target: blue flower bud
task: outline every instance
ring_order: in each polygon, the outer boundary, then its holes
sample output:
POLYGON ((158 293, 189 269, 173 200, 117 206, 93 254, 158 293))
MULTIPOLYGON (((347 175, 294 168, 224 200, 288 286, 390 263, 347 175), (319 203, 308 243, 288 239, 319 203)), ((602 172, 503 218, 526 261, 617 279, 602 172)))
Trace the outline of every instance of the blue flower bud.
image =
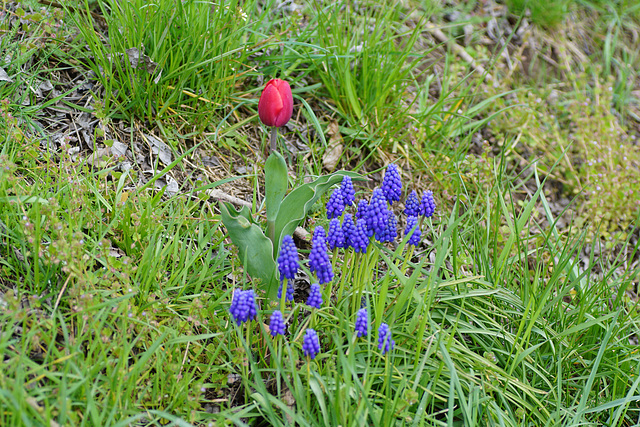
POLYGON ((345 248, 345 237, 342 226, 338 218, 334 218, 330 221, 327 242, 330 249, 333 250, 337 248, 345 248))
POLYGON ((366 253, 369 243, 369 239, 366 224, 364 219, 358 219, 355 227, 355 231, 349 236, 349 245, 353 248, 356 253, 366 253))
POLYGON ((393 349, 395 342, 391 337, 391 332, 388 325, 383 322, 380 326, 378 332, 378 349, 381 350, 383 355, 393 349))
POLYGON ((368 336, 369 322, 368 313, 366 308, 361 308, 357 313, 355 325, 355 330, 358 337, 368 336))
POLYGON ((269 327, 270 333, 274 338, 278 335, 284 335, 286 330, 286 326, 283 317, 282 312, 276 309, 273 313, 270 319, 269 327))
POLYGON ((420 215, 426 217, 430 217, 434 214, 436 207, 432 192, 430 191, 425 191, 422 198, 420 205, 420 215))
POLYGON ((401 179, 400 175, 399 170, 396 164, 390 164, 387 168, 384 175, 383 182, 381 187, 386 200, 389 204, 393 204, 394 201, 399 201, 400 199, 402 188, 401 179))
POLYGON ((333 191, 326 206, 327 214, 328 219, 339 218, 343 214, 345 207, 344 198, 340 188, 333 191))
POLYGON ((237 325, 255 319, 257 312, 257 308, 255 300, 255 294, 253 290, 235 290, 229 311, 237 325))
POLYGON ((415 216, 420 216, 420 202, 418 199, 416 191, 415 190, 410 193, 405 202, 405 207, 404 212, 408 217, 415 216))
POLYGON ((374 233, 377 234, 383 233, 387 225, 389 213, 386 200, 381 189, 374 189, 370 204, 369 202, 366 218, 366 223, 368 231, 368 235, 371 237, 374 233))
POLYGON ((303 339, 303 351, 304 355, 314 359, 319 352, 320 352, 320 348, 319 341, 316 331, 310 328, 306 330, 305 335, 303 339))
POLYGON ((292 237, 286 234, 283 238, 279 256, 278 259, 278 264, 281 282, 285 278, 290 280, 294 279, 299 267, 299 259, 297 250, 292 237))
POLYGON ((316 273, 320 284, 331 282, 333 279, 332 267, 327 252, 327 248, 324 229, 319 225, 314 231, 314 234, 312 240, 312 249, 309 256, 309 267, 311 271, 316 273))
POLYGON ((309 295, 306 304, 317 309, 320 309, 322 304, 322 296, 321 289, 319 284, 316 283, 311 285, 309 295))
POLYGON ((355 191, 353 186, 351 177, 344 175, 340 188, 343 197, 344 205, 349 206, 353 205, 355 198, 355 191))
POLYGON ((418 220, 417 216, 410 216, 407 218, 407 222, 405 230, 405 236, 411 233, 411 235, 408 241, 409 245, 417 246, 420 242, 421 236, 421 231, 418 225, 418 220))

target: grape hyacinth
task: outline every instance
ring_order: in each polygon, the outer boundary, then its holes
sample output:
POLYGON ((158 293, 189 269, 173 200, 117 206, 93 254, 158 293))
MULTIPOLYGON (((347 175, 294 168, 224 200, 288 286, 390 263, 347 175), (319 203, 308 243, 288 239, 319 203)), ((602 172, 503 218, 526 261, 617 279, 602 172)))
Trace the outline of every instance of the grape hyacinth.
POLYGON ((352 247, 351 238, 356 232, 356 227, 354 223, 353 218, 351 214, 345 214, 342 224, 342 229, 344 237, 345 248, 352 247))
POLYGON ((356 214, 356 219, 362 219, 366 218, 367 213, 368 209, 368 202, 364 199, 362 199, 358 202, 356 214))
POLYGON ((422 198, 420 205, 420 215, 427 217, 431 217, 435 211, 436 205, 433 196, 432 191, 425 191, 422 198))
POLYGON ((386 169, 382 184, 382 190, 386 200, 390 205, 394 202, 400 200, 402 187, 400 174, 397 164, 390 164, 386 169))
POLYGON ((334 218, 330 221, 327 242, 331 250, 335 250, 337 248, 345 248, 345 237, 342 226, 338 218, 334 218))
POLYGON ((253 290, 235 290, 229 311, 237 325, 238 325, 256 318, 257 310, 255 299, 255 294, 253 290))
POLYGON ((366 308, 361 308, 357 313, 355 325, 355 330, 358 337, 368 336, 369 324, 368 313, 366 308))
POLYGON ((340 186, 340 190, 342 194, 345 207, 346 206, 352 206, 355 200, 355 191, 352 182, 351 177, 347 176, 344 176, 340 186))
POLYGON ((345 207, 344 198, 340 188, 333 191, 326 206, 327 214, 328 219, 339 218, 343 214, 345 207))
POLYGON ((417 194, 415 190, 413 190, 406 199, 404 212, 408 217, 415 216, 420 216, 420 202, 418 198, 417 194))
POLYGON ((382 233, 376 234, 376 238, 380 243, 388 242, 392 242, 396 239, 397 235, 397 219, 394 213, 389 211, 388 217, 387 224, 385 228, 382 233))
POLYGON ((311 285, 309 295, 306 304, 317 309, 320 309, 322 304, 322 297, 320 285, 316 283, 311 285))
POLYGON ((320 284, 331 282, 333 279, 332 267, 327 252, 327 248, 324 229, 319 225, 314 231, 314 234, 312 240, 312 248, 309 257, 309 267, 311 272, 315 272, 320 284))
POLYGON ((271 336, 275 337, 278 335, 284 335, 286 330, 286 326, 284 322, 283 316, 281 311, 277 310, 273 312, 270 318, 269 328, 271 336))
POLYGON ((316 331, 314 329, 308 328, 305 333, 303 340, 303 349, 304 355, 314 359, 320 350, 319 341, 316 331))
POLYGON ((408 240, 409 245, 417 246, 420 242, 421 236, 421 231, 418 225, 418 216, 410 216, 407 218, 407 222, 405 230, 405 236, 412 233, 408 240))
POLYGON ((299 267, 299 259, 297 250, 292 237, 289 235, 284 235, 282 242, 280 252, 278 259, 278 264, 281 282, 285 279, 294 280, 299 267))
POLYGON ((353 233, 348 237, 349 245, 353 248, 356 253, 366 253, 369 242, 369 237, 368 237, 366 224, 364 219, 358 219, 356 223, 355 229, 353 233))
MULTIPOLYGON (((293 281, 288 281, 286 287, 286 296, 285 301, 288 302, 292 302, 294 299, 294 286, 292 282, 293 281)), ((282 298, 282 292, 283 282, 281 281, 278 289, 277 298, 280 299, 282 298)))
POLYGON ((366 221, 369 237, 373 236, 373 234, 383 233, 385 228, 386 228, 389 214, 386 199, 381 189, 378 188, 373 191, 373 194, 367 210, 366 221))
POLYGON ((383 355, 394 348, 395 342, 391 337, 391 332, 388 325, 383 322, 380 326, 378 332, 378 349, 381 350, 383 355))

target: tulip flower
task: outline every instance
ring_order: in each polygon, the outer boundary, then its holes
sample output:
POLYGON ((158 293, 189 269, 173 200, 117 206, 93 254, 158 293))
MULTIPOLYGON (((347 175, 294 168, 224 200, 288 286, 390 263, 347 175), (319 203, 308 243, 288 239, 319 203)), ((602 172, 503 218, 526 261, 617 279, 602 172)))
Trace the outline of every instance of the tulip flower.
POLYGON ((263 91, 259 101, 258 108, 259 116, 262 122, 268 126, 280 127, 286 124, 291 118, 293 110, 293 102, 292 93, 288 82, 280 79, 273 79, 268 82, 263 91))
POLYGON ((280 79, 272 79, 266 85, 261 95, 258 105, 258 112, 260 120, 266 125, 273 127, 271 134, 271 141, 270 145, 272 152, 275 148, 276 128, 283 126, 290 120, 293 110, 293 98, 289 83, 280 79))

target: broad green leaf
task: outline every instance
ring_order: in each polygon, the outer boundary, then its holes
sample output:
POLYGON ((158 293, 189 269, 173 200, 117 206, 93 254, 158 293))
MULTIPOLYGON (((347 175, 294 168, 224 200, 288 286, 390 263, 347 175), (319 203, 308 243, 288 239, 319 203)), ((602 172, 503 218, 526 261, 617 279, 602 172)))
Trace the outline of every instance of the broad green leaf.
POLYGON ((306 216, 313 205, 331 186, 341 182, 345 175, 350 176, 353 180, 360 181, 367 179, 357 173, 346 171, 339 171, 329 175, 320 177, 310 183, 299 186, 288 194, 282 202, 280 210, 276 219, 275 228, 275 241, 278 246, 283 236, 288 234, 291 235, 299 224, 306 216))
POLYGON ((265 181, 266 203, 267 220, 270 221, 276 219, 281 203, 286 193, 287 187, 287 166, 285 160, 280 153, 274 151, 267 160, 265 166, 265 181))
POLYGON ((272 243, 264 234, 261 228, 252 221, 249 209, 245 206, 239 213, 230 203, 220 203, 221 214, 223 223, 227 229, 229 236, 234 244, 238 248, 240 257, 247 273, 254 278, 260 278, 266 287, 267 297, 271 298, 275 298, 277 291, 276 264, 274 260, 272 243))

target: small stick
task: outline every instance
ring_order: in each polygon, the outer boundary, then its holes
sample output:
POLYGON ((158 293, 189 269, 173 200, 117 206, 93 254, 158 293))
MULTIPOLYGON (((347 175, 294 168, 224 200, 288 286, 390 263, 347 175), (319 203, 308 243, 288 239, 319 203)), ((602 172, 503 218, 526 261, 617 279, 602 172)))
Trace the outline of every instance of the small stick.
MULTIPOLYGON (((206 190, 207 194, 214 199, 223 201, 228 202, 237 206, 247 207, 251 208, 252 204, 244 200, 228 194, 220 190, 216 189, 210 189, 206 190)), ((310 240, 310 233, 301 227, 297 227, 294 232, 294 234, 298 239, 306 241, 310 240)))

